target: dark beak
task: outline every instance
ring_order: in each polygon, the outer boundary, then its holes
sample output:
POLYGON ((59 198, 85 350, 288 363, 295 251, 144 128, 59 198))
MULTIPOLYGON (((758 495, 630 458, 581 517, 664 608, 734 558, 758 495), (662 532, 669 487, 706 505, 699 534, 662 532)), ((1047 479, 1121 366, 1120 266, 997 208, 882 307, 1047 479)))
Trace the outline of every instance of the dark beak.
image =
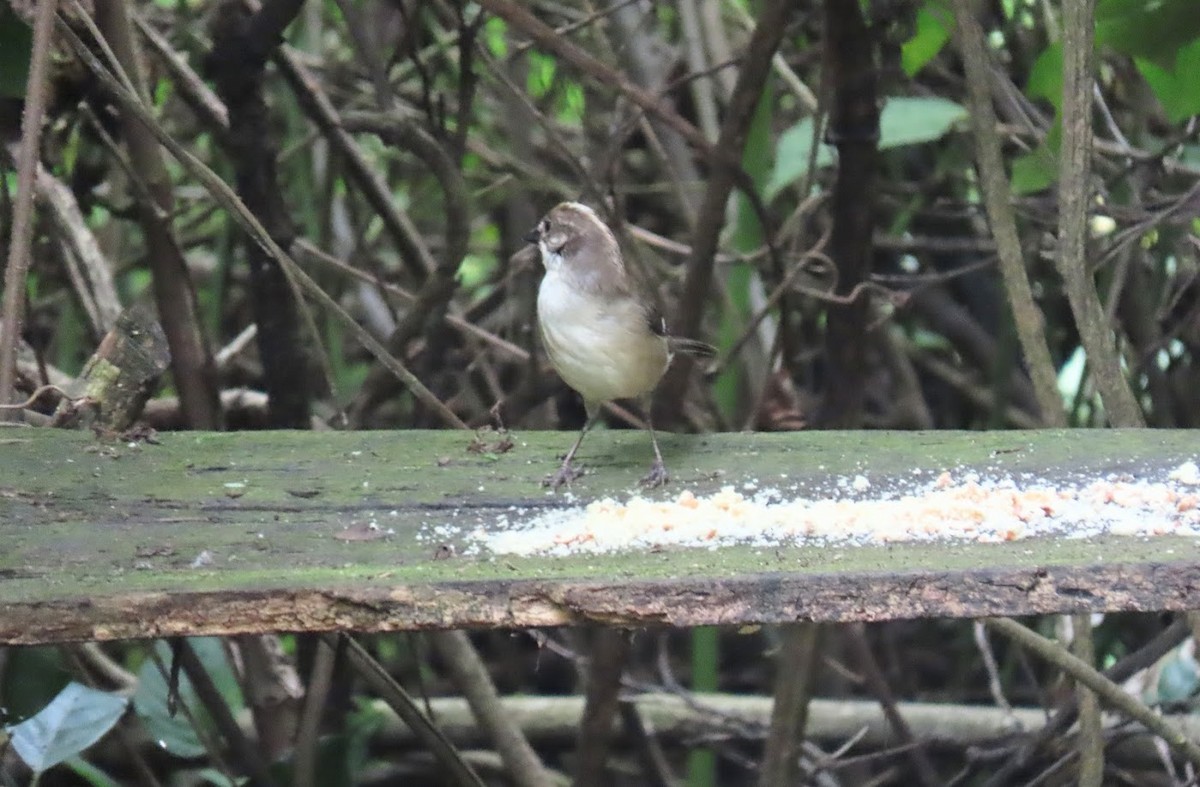
POLYGON ((540 241, 540 232, 536 227, 529 231, 523 238, 527 243, 536 244, 540 241))

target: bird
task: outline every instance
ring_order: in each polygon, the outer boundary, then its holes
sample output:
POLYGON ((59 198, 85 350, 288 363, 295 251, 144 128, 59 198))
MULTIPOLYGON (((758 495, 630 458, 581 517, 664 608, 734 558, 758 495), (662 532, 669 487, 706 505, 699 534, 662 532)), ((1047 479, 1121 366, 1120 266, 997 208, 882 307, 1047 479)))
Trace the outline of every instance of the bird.
POLYGON ((651 420, 649 400, 676 352, 707 359, 716 355, 716 348, 704 342, 670 335, 664 318, 627 269, 615 234, 590 206, 577 202, 562 202, 549 211, 524 238, 538 248, 545 271, 537 294, 537 319, 542 342, 552 365, 564 382, 583 397, 587 421, 556 472, 546 477, 543 483, 555 490, 583 474, 572 464, 584 438, 597 419, 602 405, 614 399, 639 399, 644 406, 655 458, 642 483, 652 489, 670 480, 651 420))

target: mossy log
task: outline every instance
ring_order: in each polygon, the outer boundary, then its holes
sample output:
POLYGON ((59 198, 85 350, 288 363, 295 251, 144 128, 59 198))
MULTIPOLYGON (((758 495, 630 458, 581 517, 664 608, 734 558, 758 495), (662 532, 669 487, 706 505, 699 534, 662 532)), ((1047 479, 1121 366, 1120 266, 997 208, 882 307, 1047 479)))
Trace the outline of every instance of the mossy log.
MULTIPOLYGON (((0 431, 0 644, 279 631, 385 631, 464 627, 532 627, 594 622, 633 626, 739 624, 1200 608, 1200 540, 1180 536, 1029 539, 1011 543, 931 543, 872 546, 642 550, 628 553, 558 557, 467 556, 417 535, 440 523, 501 528, 501 513, 515 505, 534 512, 565 504, 538 484, 573 437, 562 433, 516 433, 511 451, 480 451, 471 434, 450 431, 169 433, 152 443, 105 442, 89 434, 16 427, 0 431)), ((827 432, 663 436, 663 448, 674 481, 651 496, 671 496, 686 488, 699 494, 784 473, 811 490, 867 469, 873 479, 910 478, 914 470, 975 470, 1077 479, 1153 471, 1157 478, 1197 453, 1192 431, 1098 431, 960 433, 827 432)), ((583 459, 590 472, 573 484, 576 501, 629 493, 650 457, 644 433, 600 430, 585 442, 583 459)))

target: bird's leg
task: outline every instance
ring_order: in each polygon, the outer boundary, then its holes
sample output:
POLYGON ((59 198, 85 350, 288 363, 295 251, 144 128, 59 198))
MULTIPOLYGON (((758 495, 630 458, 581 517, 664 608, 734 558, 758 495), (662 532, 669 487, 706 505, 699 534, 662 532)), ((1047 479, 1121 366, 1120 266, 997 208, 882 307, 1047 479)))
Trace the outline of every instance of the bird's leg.
POLYGON ((645 411, 649 430, 655 455, 655 459, 648 473, 642 480, 643 485, 650 488, 661 486, 667 482, 670 477, 663 460, 652 421, 652 405, 648 402, 645 411))
POLYGON ((587 419, 575 442, 566 455, 560 468, 555 472, 545 477, 542 482, 543 486, 549 486, 552 490, 556 490, 565 483, 569 483, 583 474, 583 471, 572 466, 572 461, 582 442, 587 433, 597 419, 599 412, 599 406, 586 403, 587 419))

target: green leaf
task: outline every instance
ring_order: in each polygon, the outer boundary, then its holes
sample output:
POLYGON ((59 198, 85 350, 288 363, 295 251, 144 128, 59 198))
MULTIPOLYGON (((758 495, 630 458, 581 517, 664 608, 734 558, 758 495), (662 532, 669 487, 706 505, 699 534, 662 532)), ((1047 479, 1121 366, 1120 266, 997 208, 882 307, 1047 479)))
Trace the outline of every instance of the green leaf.
POLYGON ((102 770, 94 765, 79 757, 72 757, 65 762, 65 766, 86 782, 93 787, 122 787, 119 783, 102 770))
POLYGON ((172 95, 174 81, 166 78, 160 78, 156 83, 154 90, 154 97, 153 102, 155 107, 160 108, 164 107, 172 95))
MULTIPOLYGON (((194 758, 207 752, 195 730, 181 711, 172 717, 167 710, 167 683, 154 659, 147 657, 138 673, 138 688, 132 699, 137 714, 145 726, 148 733, 161 749, 177 757, 194 758)), ((235 712, 242 704, 240 691, 218 638, 192 638, 188 641, 225 700, 235 712)), ((179 681, 180 702, 187 704, 197 718, 207 721, 196 702, 195 691, 187 677, 181 673, 179 681)), ((170 646, 161 641, 156 643, 155 648, 160 660, 169 669, 171 658, 170 646)))
POLYGON ((1043 144, 1036 149, 1015 159, 1012 166, 1011 187, 1014 193, 1022 195, 1038 192, 1048 188, 1057 178, 1057 159, 1053 151, 1043 144))
POLYGON ((1156 689, 1158 702, 1172 704, 1187 701, 1200 690, 1200 674, 1196 661, 1179 649, 1163 665, 1158 677, 1156 689))
POLYGON ((479 254, 467 254, 461 262, 458 273, 459 284, 465 291, 472 291, 487 283, 498 265, 495 255, 479 254))
MULTIPOLYGON (((202 756, 207 751, 196 732, 183 714, 179 713, 172 717, 168 711, 166 701, 165 682, 160 678, 144 690, 145 681, 140 682, 138 690, 134 697, 136 711, 146 728, 148 734, 159 748, 176 757, 188 759, 202 756)), ((195 698, 189 682, 184 690, 185 677, 181 677, 180 695, 184 702, 195 698)), ((138 679, 148 678, 152 671, 157 674, 157 668, 149 660, 138 679)))
POLYGON ((13 98, 21 98, 25 96, 32 46, 32 29, 15 14, 7 0, 0 0, 0 97, 13 98))
MULTIPOLYGON (((4 697, 0 705, 0 727, 7 719, 24 719, 33 715, 50 703, 69 683, 68 671, 59 648, 51 647, 24 647, 9 649, 5 672, 0 678, 0 696, 4 697)), ((30 271, 29 297, 32 302, 36 302, 40 296, 39 292, 42 278, 30 271)), ((11 184, 10 191, 15 188, 15 184, 11 184)))
POLYGON ((172 784, 186 784, 192 787, 198 787, 198 785, 212 785, 212 787, 237 787, 248 782, 248 779, 244 778, 234 781, 221 771, 215 768, 205 768, 200 770, 182 771, 177 772, 172 780, 172 784))
MULTIPOLYGON (((937 97, 894 97, 886 100, 880 118, 880 135, 879 146, 881 150, 934 141, 945 135, 955 124, 967 117, 967 110, 957 103, 937 97)), ((806 171, 812 140, 812 118, 806 118, 782 134, 776 147, 775 164, 764 188, 764 196, 769 202, 784 188, 801 179, 806 171)), ((818 167, 828 166, 836 160, 834 147, 822 143, 817 152, 816 163, 818 167)))
POLYGON ((484 23, 483 34, 486 44, 492 56, 501 59, 506 58, 508 53, 507 30, 507 25, 503 19, 493 16, 484 23))
POLYGON ((557 98, 556 105, 556 117, 560 122, 569 127, 576 127, 581 126, 585 109, 586 100, 582 85, 576 82, 569 82, 564 85, 557 98))
POLYGON ((535 51, 529 51, 528 56, 527 92, 534 98, 543 98, 550 89, 554 80, 557 64, 554 58, 535 51))
MULTIPOLYGON (((813 138, 813 120, 810 116, 782 133, 776 147, 775 163, 764 189, 764 198, 769 202, 784 188, 801 179, 806 174, 813 138)), ((836 159, 834 148, 821 142, 817 150, 816 165, 819 168, 832 164, 836 159)))
POLYGON ((8 729, 12 747, 35 773, 41 773, 85 750, 106 734, 119 721, 129 701, 118 695, 93 689, 72 681, 50 703, 34 716, 8 729))
POLYGON ((1173 67, 1177 51, 1200 34, 1200 15, 1196 0, 1101 0, 1096 10, 1096 31, 1097 43, 1107 45, 1123 54, 1149 59, 1168 69, 1173 67))
POLYGON ((1165 112, 1172 122, 1180 122, 1200 112, 1200 81, 1197 77, 1200 72, 1200 37, 1177 50, 1173 69, 1168 69, 1147 58, 1135 58, 1136 66, 1162 105, 1165 112))
POLYGON ((1043 98, 1053 105, 1057 113, 1061 111, 1063 84, 1063 54, 1061 44, 1056 43, 1046 48, 1036 59, 1031 69, 1025 91, 1030 98, 1043 98))
POLYGON ((967 109, 952 101, 937 97, 889 98, 885 103, 880 118, 880 137, 879 146, 881 150, 934 141, 947 134, 956 123, 967 118, 967 109))
POLYGON ((915 31, 912 37, 901 45, 901 64, 906 74, 912 77, 941 52, 948 41, 954 24, 951 12, 940 2, 928 2, 918 10, 915 22, 915 31))

